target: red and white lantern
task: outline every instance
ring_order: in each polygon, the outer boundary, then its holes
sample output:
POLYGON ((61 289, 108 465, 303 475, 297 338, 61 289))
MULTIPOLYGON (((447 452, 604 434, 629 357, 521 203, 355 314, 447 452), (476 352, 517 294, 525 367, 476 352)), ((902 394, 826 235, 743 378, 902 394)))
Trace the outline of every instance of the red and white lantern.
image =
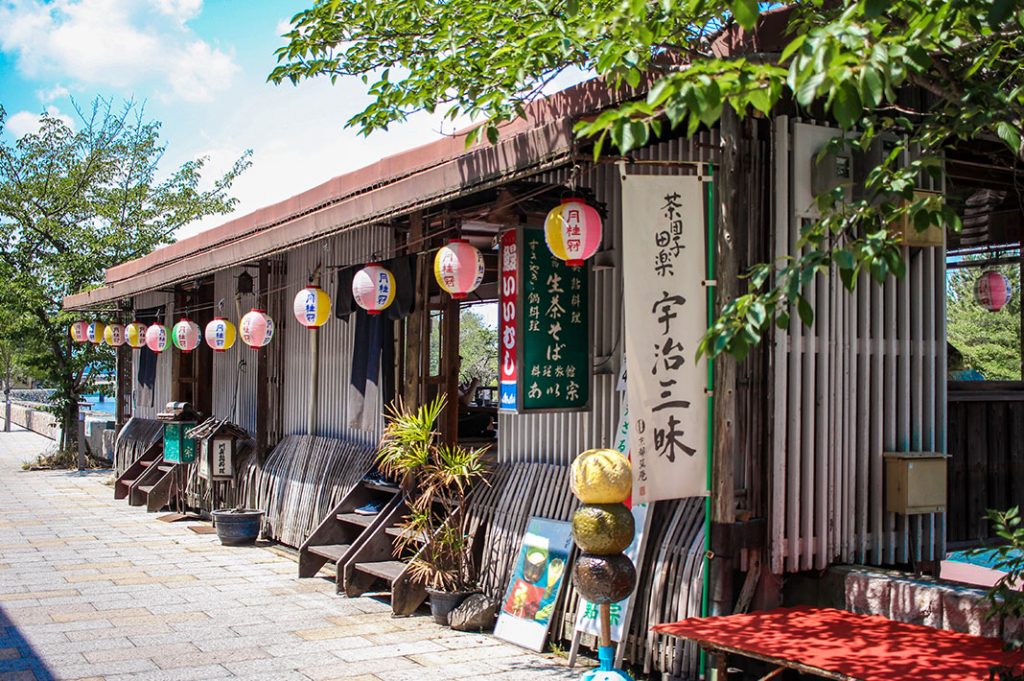
POLYGON ((331 303, 328 294, 321 288, 314 286, 307 286, 296 294, 293 303, 293 313, 298 322, 308 328, 318 328, 322 326, 329 320, 331 303))
POLYGON ((224 318, 217 317, 206 326, 204 335, 207 343, 216 352, 223 352, 231 348, 234 344, 236 340, 236 329, 233 323, 224 318))
POLYGON ((1006 306, 1014 295, 1014 289, 1005 273, 992 269, 988 269, 982 273, 974 284, 974 301, 990 312, 997 312, 1006 306))
POLYGON ((990 312, 998 312, 1012 299, 1012 286, 1008 278, 1000 272, 995 270, 987 270, 975 281, 974 293, 975 301, 990 312))
POLYGON ((156 354, 166 350, 168 343, 168 335, 166 327, 163 324, 155 323, 147 328, 145 338, 147 347, 156 354))
POLYGON ((198 347, 200 343, 201 333, 200 326, 188 318, 183 318, 176 323, 172 328, 171 338, 174 346, 181 351, 186 353, 190 352, 198 347))
POLYGON ((140 349, 146 345, 146 338, 147 328, 145 324, 137 321, 134 321, 125 326, 125 339, 128 345, 134 349, 140 349))
POLYGON ((109 345, 116 348, 121 346, 126 342, 125 333, 125 326, 119 323, 111 323, 106 326, 104 333, 104 341, 109 345))
POLYGON ((464 239, 452 239, 448 244, 444 246, 437 252, 434 265, 435 277, 441 288, 450 294, 455 299, 463 299, 483 282, 485 268, 483 256, 480 251, 464 239))
POLYGON ((87 333, 89 324, 83 320, 77 320, 70 325, 70 335, 74 342, 79 343, 84 343, 88 341, 87 333))
POLYGON ((551 253, 571 267, 583 266, 585 260, 593 256, 600 247, 602 238, 602 221, 596 209, 576 198, 562 199, 562 203, 548 213, 545 223, 545 238, 551 253))
POLYGON ((106 324, 96 321, 89 323, 87 330, 87 340, 94 345, 98 345, 103 343, 106 324))
POLYGON ((240 335, 243 342, 252 349, 258 349, 269 344, 274 334, 274 320, 262 310, 253 308, 240 319, 240 335))
POLYGON ((394 300, 396 286, 394 277, 390 270, 377 263, 369 263, 355 274, 352 284, 353 297, 357 304, 371 315, 377 315, 390 306, 394 300))

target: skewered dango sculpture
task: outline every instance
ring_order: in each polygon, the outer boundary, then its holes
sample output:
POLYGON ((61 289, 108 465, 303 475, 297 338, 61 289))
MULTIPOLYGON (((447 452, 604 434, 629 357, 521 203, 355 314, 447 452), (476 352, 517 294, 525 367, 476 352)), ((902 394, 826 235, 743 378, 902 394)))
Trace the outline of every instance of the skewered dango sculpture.
POLYGON ((597 449, 584 451, 573 461, 571 473, 572 490, 582 504, 574 515, 572 524, 574 539, 583 552, 576 560, 573 570, 573 581, 580 594, 598 607, 600 632, 598 653, 599 667, 584 674, 582 678, 588 681, 608 681, 633 680, 624 671, 614 668, 615 648, 611 639, 611 605, 629 596, 636 585, 636 572, 632 561, 623 552, 633 540, 635 529, 633 515, 624 503, 629 497, 633 486, 630 461, 617 450, 597 449))

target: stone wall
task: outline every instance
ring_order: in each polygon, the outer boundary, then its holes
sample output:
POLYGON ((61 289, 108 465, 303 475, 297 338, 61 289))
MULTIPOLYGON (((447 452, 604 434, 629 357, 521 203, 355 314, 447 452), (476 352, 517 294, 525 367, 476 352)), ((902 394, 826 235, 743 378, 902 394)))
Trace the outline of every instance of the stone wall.
MULTIPOLYGON (((11 423, 52 439, 56 439, 58 434, 58 421, 56 416, 44 410, 44 405, 36 403, 11 402, 11 423)), ((0 404, 0 424, 4 419, 3 405, 0 404)))

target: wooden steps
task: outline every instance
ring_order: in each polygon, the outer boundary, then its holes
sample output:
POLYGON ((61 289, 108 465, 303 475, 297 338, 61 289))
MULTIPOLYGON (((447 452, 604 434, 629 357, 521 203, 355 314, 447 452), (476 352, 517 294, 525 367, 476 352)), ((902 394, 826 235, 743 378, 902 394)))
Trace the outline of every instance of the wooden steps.
POLYGON ((349 549, 351 545, 345 544, 333 544, 329 545, 322 545, 309 547, 308 551, 318 556, 326 559, 325 563, 327 562, 336 563, 349 549))
MULTIPOLYGON (((302 544, 299 557, 299 578, 313 577, 329 562, 334 564, 337 576, 342 573, 341 567, 349 554, 363 543, 386 519, 390 518, 401 502, 397 487, 362 480, 344 497, 302 544), (371 503, 379 505, 381 511, 372 515, 359 514, 354 511, 371 503)), ((339 591, 342 584, 339 578, 339 591)))
POLYGON ((359 572, 376 577, 384 580, 391 584, 397 581, 405 571, 407 567, 407 563, 399 560, 386 560, 376 562, 358 563, 354 564, 354 569, 359 572))
POLYGON ((116 479, 114 486, 114 500, 129 498, 132 488, 146 472, 148 468, 162 460, 162 444, 158 442, 149 447, 140 458, 125 470, 123 474, 116 479))
MULTIPOLYGON (((178 493, 178 477, 184 477, 178 473, 186 464, 165 463, 161 457, 150 461, 148 465, 140 467, 136 477, 130 485, 128 495, 129 505, 136 506, 145 506, 148 512, 157 512, 169 505, 178 493)), ((124 477, 131 476, 134 466, 127 470, 124 477)))

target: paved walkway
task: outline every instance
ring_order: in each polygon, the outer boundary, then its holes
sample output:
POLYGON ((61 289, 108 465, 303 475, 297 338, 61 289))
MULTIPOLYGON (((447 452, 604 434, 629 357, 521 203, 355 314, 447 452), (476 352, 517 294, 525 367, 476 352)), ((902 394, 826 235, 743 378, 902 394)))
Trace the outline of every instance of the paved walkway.
POLYGON ((49 679, 171 680, 176 679, 333 679, 399 681, 429 681, 435 679, 578 679, 555 660, 525 652, 486 635, 464 634, 437 627, 428 617, 392 618, 387 604, 371 598, 348 599, 334 594, 334 584, 323 579, 297 580, 295 562, 266 548, 221 548, 215 536, 194 534, 185 523, 166 524, 137 508, 113 501, 108 472, 24 472, 20 462, 32 459, 50 441, 25 431, 0 434, 0 680, 49 679))

